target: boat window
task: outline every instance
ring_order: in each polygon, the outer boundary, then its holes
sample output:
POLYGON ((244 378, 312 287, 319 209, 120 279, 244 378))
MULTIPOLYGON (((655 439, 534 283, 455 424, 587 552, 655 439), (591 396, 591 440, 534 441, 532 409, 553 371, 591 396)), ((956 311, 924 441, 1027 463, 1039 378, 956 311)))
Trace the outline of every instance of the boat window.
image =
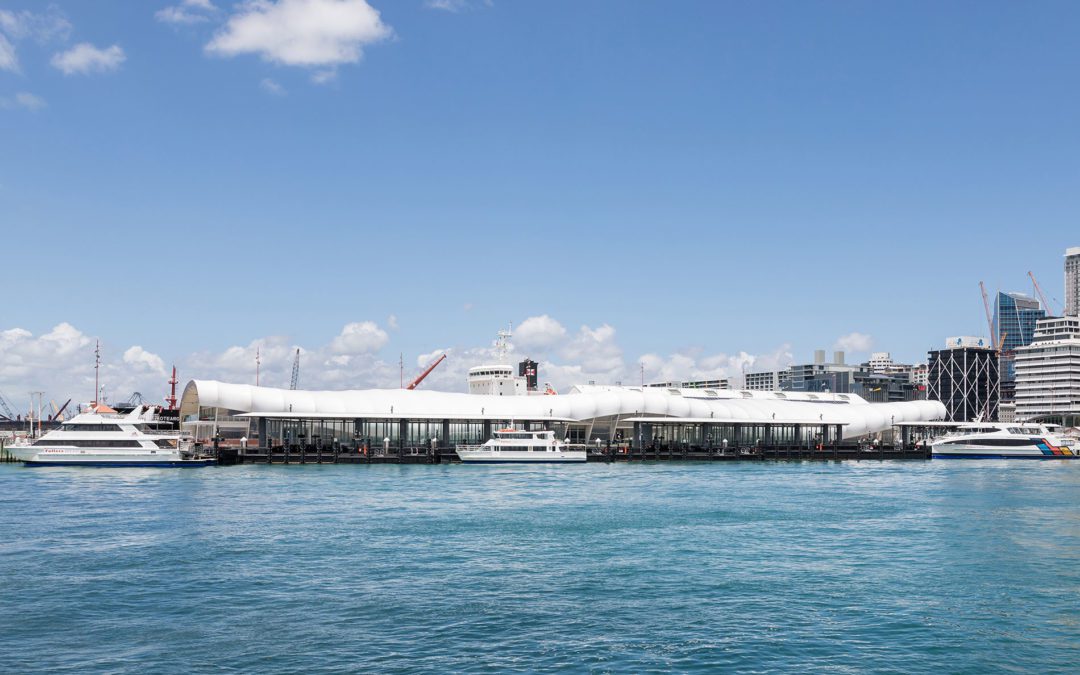
POLYGON ((33 446, 47 446, 93 448, 142 448, 140 442, 135 440, 47 440, 42 439, 34 442, 33 446))
POLYGON ((778 399, 785 399, 788 397, 784 394, 779 392, 774 392, 774 397, 778 399))
POLYGON ((118 424, 63 424, 59 430, 64 431, 87 432, 117 432, 122 430, 118 424))

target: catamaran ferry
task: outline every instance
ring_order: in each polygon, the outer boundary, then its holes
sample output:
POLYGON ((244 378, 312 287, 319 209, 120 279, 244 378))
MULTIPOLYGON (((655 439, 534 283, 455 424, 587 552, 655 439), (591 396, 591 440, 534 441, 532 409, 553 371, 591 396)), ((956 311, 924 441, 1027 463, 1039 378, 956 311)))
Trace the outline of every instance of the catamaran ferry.
POLYGON ((191 437, 176 430, 171 423, 159 419, 157 406, 138 406, 128 413, 120 414, 105 405, 96 405, 66 421, 59 427, 34 440, 29 439, 8 447, 8 451, 17 459, 29 466, 46 466, 175 467, 200 467, 216 464, 216 458, 196 455, 191 437))
POLYGON ((1077 451, 1070 447, 1058 436, 1052 433, 1046 426, 1032 423, 996 423, 975 422, 957 427, 956 431, 933 440, 931 446, 932 458, 1007 459, 1078 459, 1077 451))
POLYGON ((585 448, 572 448, 557 440, 552 430, 534 431, 523 431, 511 428, 494 431, 492 439, 481 445, 459 445, 456 449, 459 457, 463 463, 560 463, 585 462, 587 458, 585 448))

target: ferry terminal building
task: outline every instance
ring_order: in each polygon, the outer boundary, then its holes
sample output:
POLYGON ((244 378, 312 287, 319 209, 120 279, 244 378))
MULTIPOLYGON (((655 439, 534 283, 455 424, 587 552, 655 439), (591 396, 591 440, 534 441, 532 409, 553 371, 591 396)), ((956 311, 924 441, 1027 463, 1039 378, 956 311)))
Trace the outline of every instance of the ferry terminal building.
POLYGON ((493 430, 511 427, 522 430, 549 429, 572 443, 601 447, 621 446, 633 448, 810 447, 879 436, 893 428, 946 419, 946 408, 938 401, 870 403, 855 394, 579 385, 560 395, 504 395, 397 389, 337 391, 300 391, 196 379, 186 385, 179 410, 182 427, 193 434, 197 442, 239 445, 243 437, 260 447, 331 447, 346 452, 366 448, 391 450, 453 448, 459 444, 478 444, 491 438, 493 430))

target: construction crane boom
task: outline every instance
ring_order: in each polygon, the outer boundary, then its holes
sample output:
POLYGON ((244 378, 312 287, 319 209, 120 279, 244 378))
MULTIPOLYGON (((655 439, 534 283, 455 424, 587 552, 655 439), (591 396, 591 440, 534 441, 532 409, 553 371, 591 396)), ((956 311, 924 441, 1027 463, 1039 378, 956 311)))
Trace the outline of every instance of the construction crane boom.
POLYGON ((1029 270, 1028 275, 1032 281, 1036 292, 1042 304, 1044 310, 1046 311, 1047 315, 1053 315, 1054 313, 1036 278, 1033 273, 1029 270))
POLYGON ((292 368, 290 384, 290 390, 296 390, 298 387, 300 368, 300 349, 297 347, 295 354, 292 368))
POLYGON ((0 407, 3 411, 4 416, 8 419, 13 421, 16 419, 16 415, 12 412, 4 396, 0 392, 0 407))
POLYGON ((996 336, 995 333, 993 318, 988 297, 984 283, 980 280, 979 285, 983 301, 988 326, 990 343, 993 344, 996 336))
POLYGON ((50 422, 54 422, 62 419, 61 416, 71 402, 72 398, 69 398, 64 404, 59 407, 49 419, 50 422))
POLYGON ((408 390, 413 390, 445 359, 447 354, 443 353, 434 361, 415 379, 405 388, 408 390))

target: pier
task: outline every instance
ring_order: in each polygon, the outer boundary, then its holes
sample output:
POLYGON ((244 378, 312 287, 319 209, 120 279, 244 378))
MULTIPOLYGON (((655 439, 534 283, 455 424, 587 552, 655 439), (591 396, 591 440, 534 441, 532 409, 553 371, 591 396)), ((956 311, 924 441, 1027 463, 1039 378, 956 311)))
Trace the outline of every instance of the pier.
MULTIPOLYGON (((614 446, 610 448, 589 449, 587 462, 654 462, 677 461, 711 462, 771 461, 929 460, 930 456, 926 448, 889 446, 871 447, 845 444, 819 448, 782 446, 731 448, 717 448, 665 446, 651 446, 639 450, 626 446, 614 446)), ((368 452, 308 446, 304 447, 244 448, 219 448, 218 453, 221 465, 248 464, 427 464, 460 463, 455 449, 443 447, 430 448, 416 447, 368 452)))

